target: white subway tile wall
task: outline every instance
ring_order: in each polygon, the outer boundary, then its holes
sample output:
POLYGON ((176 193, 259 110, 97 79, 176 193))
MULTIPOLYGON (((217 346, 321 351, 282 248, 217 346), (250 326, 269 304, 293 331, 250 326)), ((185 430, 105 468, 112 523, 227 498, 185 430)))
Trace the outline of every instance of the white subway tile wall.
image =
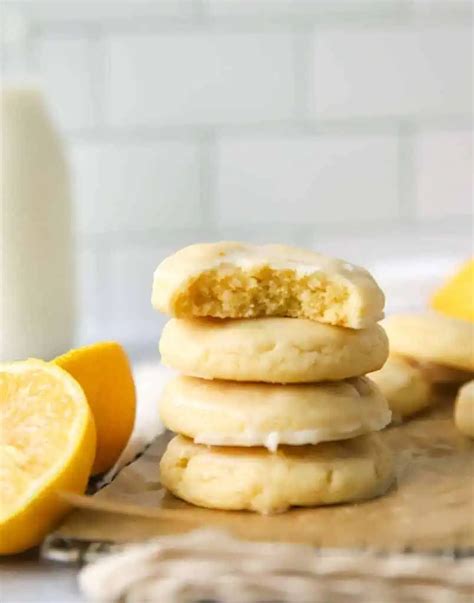
POLYGON ((460 130, 422 132, 416 139, 415 151, 416 193, 416 211, 421 218, 440 217, 450 215, 468 215, 473 213, 473 141, 472 132, 460 130))
POLYGON ((258 139, 246 137, 238 140, 224 138, 218 143, 216 164, 217 180, 217 214, 218 224, 223 226, 252 224, 261 225, 272 223, 295 225, 308 222, 312 224, 331 222, 366 220, 370 222, 398 217, 398 136, 366 136, 324 135, 315 136, 258 139))
POLYGON ((325 31, 315 34, 313 52, 313 104, 315 117, 322 119, 345 119, 349 117, 375 118, 380 117, 404 117, 422 120, 447 116, 468 116, 472 108, 472 82, 468 76, 472 71, 472 27, 467 26, 416 26, 406 25, 358 31, 337 30, 325 31))
POLYGON ((119 144, 112 142, 83 142, 73 146, 71 157, 75 182, 74 198, 78 231, 83 234, 93 234, 147 230, 151 228, 165 229, 203 226, 200 204, 200 165, 199 146, 194 142, 157 140, 156 142, 126 142, 119 144))
POLYGON ((105 107, 106 123, 112 127, 196 124, 231 124, 285 121, 294 117, 295 92, 294 69, 295 60, 291 33, 236 33, 231 30, 221 33, 202 29, 195 31, 136 36, 112 35, 107 37, 105 48, 107 64, 105 82, 105 107))
POLYGON ((138 334, 148 333, 156 347, 158 340, 157 336, 165 321, 165 317, 156 313, 151 306, 151 284, 153 273, 159 261, 174 250, 172 246, 161 248, 157 245, 156 244, 124 245, 111 254, 109 269, 110 273, 110 292, 114 301, 109 307, 108 327, 110 331, 110 337, 114 337, 116 325, 121 325, 120 329, 121 337, 127 341, 135 341, 138 334), (132 315, 133 320, 129 320, 132 315))
POLYGON ((78 321, 78 333, 83 341, 93 341, 99 332, 104 339, 106 335, 102 324, 106 313, 104 305, 107 301, 102 294, 109 291, 108 283, 110 279, 104 265, 104 255, 96 254, 93 248, 86 247, 78 250, 76 262, 77 283, 76 310, 78 321))
POLYGON ((156 343, 163 320, 152 311, 149 302, 153 269, 167 253, 193 241, 225 238, 296 243, 339 253, 353 253, 369 264, 373 254, 408 248, 432 253, 440 241, 458 249, 470 247, 473 185, 473 99, 472 2, 453 0, 166 0, 62 2, 6 0, 2 9, 7 23, 24 19, 23 44, 13 35, 5 37, 2 67, 7 75, 17 75, 23 65, 39 78, 70 153, 77 229, 80 325, 78 341, 112 336, 135 348, 156 343))
POLYGON ((93 78, 93 74, 90 68, 90 46, 87 37, 45 36, 38 38, 36 59, 38 67, 38 74, 40 79, 47 91, 51 107, 61 125, 67 129, 87 128, 94 125, 95 117, 93 78))

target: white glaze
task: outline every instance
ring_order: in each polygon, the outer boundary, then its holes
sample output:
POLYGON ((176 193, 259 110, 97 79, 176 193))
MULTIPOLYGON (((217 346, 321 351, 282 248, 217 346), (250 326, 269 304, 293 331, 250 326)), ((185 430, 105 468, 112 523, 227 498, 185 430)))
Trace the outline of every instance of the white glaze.
MULTIPOLYGON (((320 271, 337 273, 337 270, 330 270, 329 265, 323 267, 314 263, 305 263, 289 261, 280 261, 270 258, 268 254, 263 252, 256 247, 253 251, 253 256, 249 256, 248 252, 231 252, 213 262, 211 268, 218 268, 226 264, 231 264, 244 270, 248 270, 254 267, 261 266, 266 266, 273 270, 293 270, 298 277, 308 276, 320 271)), ((354 272, 357 268, 356 266, 347 262, 343 262, 338 268, 342 267, 349 272, 354 272)))
POLYGON ((194 443, 217 446, 241 446, 245 447, 264 446, 271 452, 276 452, 279 445, 314 445, 322 442, 348 439, 372 431, 379 431, 389 424, 391 419, 391 413, 387 412, 382 419, 364 424, 360 423, 350 425, 337 429, 315 429, 274 431, 263 433, 251 429, 236 435, 229 435, 206 433, 197 434, 194 438, 194 443))

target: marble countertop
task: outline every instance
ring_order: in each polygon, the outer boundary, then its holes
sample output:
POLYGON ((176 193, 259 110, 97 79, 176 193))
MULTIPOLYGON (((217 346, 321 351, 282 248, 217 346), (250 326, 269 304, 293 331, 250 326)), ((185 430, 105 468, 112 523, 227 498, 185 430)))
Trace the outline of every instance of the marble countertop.
POLYGON ((36 549, 26 554, 0 559, 0 596, 2 603, 78 603, 83 601, 77 586, 76 577, 78 568, 55 564, 39 560, 39 553, 36 549))

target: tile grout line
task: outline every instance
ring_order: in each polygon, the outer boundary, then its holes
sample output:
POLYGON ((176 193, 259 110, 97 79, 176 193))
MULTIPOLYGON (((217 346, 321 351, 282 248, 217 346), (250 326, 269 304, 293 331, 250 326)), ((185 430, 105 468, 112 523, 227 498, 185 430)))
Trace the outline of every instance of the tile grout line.
POLYGON ((403 221, 413 221, 416 217, 416 200, 415 196, 416 192, 415 144, 416 126, 410 122, 402 122, 399 127, 398 136, 398 209, 399 219, 403 221))
MULTIPOLYGON (((237 237, 256 236, 261 232, 262 225, 245 225, 241 224, 233 226, 211 227, 190 227, 182 229, 176 228, 167 231, 159 228, 152 228, 147 230, 107 232, 99 233, 77 233, 77 244, 80 251, 90 251, 96 254, 101 254, 106 251, 129 246, 135 247, 152 246, 159 240, 161 245, 166 246, 172 245, 178 241, 188 245, 197 236, 202 238, 219 236, 221 232, 225 236, 237 237)), ((274 232, 277 237, 284 235, 290 227, 297 243, 320 236, 345 236, 354 237, 356 231, 359 235, 376 229, 386 229, 394 224, 393 219, 385 218, 372 222, 365 220, 350 223, 344 227, 344 223, 298 224, 286 225, 282 223, 269 222, 264 225, 266 229, 274 232)), ((462 215, 449 217, 426 219, 421 223, 415 220, 411 221, 403 220, 399 218, 396 222, 397 226, 417 229, 420 225, 429 230, 442 233, 447 228, 468 228, 462 215)))
POLYGON ((191 0, 191 19, 198 23, 205 22, 208 16, 207 4, 205 0, 191 0))
POLYGON ((25 56, 25 63, 30 75, 38 76, 40 68, 39 51, 39 43, 41 36, 41 29, 38 27, 33 25, 28 33, 26 41, 25 56))
POLYGON ((217 204, 216 193, 216 139, 213 132, 203 133, 199 138, 199 170, 200 192, 199 191, 201 214, 201 228, 211 230, 215 229, 216 223, 217 204))
POLYGON ((97 274, 97 282, 100 283, 101 291, 97 302, 98 314, 98 321, 103 327, 103 331, 109 331, 114 322, 111 319, 109 310, 110 306, 110 299, 107 298, 107 295, 111 295, 112 289, 111 266, 112 268, 112 254, 117 248, 122 246, 123 242, 117 243, 109 244, 98 249, 94 249, 95 266, 97 274), (103 294, 105 290, 106 295, 103 294))
POLYGON ((238 14, 216 15, 210 14, 207 4, 204 0, 191 0, 191 12, 177 15, 156 14, 128 17, 102 16, 95 19, 65 17, 46 18, 42 22, 42 28, 58 33, 86 29, 93 23, 107 23, 110 32, 129 34, 149 32, 178 32, 198 28, 227 32, 240 31, 305 30, 309 26, 324 29, 339 27, 351 29, 371 29, 375 27, 390 27, 397 28, 407 26, 452 26, 469 23, 470 17, 469 12, 446 11, 417 15, 405 10, 385 13, 369 11, 355 12, 348 14, 309 10, 302 13, 291 11, 280 13, 264 13, 257 11, 250 14, 238 14))
MULTIPOLYGON (((222 135, 238 137, 257 134, 271 137, 318 136, 374 135, 392 133, 399 133, 400 123, 407 118, 399 116, 388 116, 383 118, 350 118, 328 121, 309 118, 302 123, 294 119, 282 121, 232 124, 228 123, 214 124, 191 124, 119 127, 102 124, 91 128, 69 129, 63 130, 66 137, 74 142, 104 141, 109 142, 124 142, 138 140, 148 142, 189 139, 189 137, 205 138, 211 130, 217 137, 222 135)), ((470 116, 452 115, 451 116, 421 119, 416 120, 416 126, 425 131, 432 131, 450 129, 472 129, 474 125, 470 116)))
POLYGON ((89 68, 91 75, 92 100, 93 104, 93 121, 94 127, 98 128, 105 123, 105 90, 106 68, 106 56, 104 40, 104 33, 101 27, 97 27, 88 34, 88 54, 89 68))
POLYGON ((310 120, 312 105, 313 107, 312 64, 312 59, 311 55, 313 30, 309 29, 305 32, 293 31, 293 67, 295 87, 295 120, 303 125, 310 120))

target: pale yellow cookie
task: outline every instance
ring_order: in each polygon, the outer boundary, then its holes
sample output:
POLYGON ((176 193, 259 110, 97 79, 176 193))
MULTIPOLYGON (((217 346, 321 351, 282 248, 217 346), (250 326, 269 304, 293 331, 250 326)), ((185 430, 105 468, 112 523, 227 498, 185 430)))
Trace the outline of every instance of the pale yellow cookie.
POLYGON ((254 318, 264 316, 278 316, 303 318, 357 329, 369 326, 383 317, 384 295, 370 274, 364 269, 341 260, 330 258, 311 251, 280 245, 259 246, 230 242, 191 245, 164 260, 155 271, 152 298, 154 308, 177 317, 254 318))
POLYGON ((433 401, 433 388, 431 382, 420 368, 401 357, 391 356, 381 370, 370 374, 370 378, 376 383, 387 400, 395 420, 405 418, 414 414, 429 406, 433 401))
POLYGON ((227 381, 207 381, 191 377, 177 377, 167 384, 160 402, 160 415, 165 426, 173 431, 190 437, 197 443, 224 446, 264 446, 274 452, 280 444, 295 445, 317 444, 324 441, 347 439, 384 428, 391 421, 391 414, 386 400, 376 386, 366 377, 354 378, 346 381, 298 385, 280 385, 257 383, 238 383, 227 381))
POLYGON ((449 318, 439 314, 428 313, 416 315, 396 315, 388 317, 383 324, 389 339, 391 353, 413 358, 418 361, 424 361, 465 371, 474 371, 474 323, 453 318, 449 318))
POLYGON ((187 375, 210 379, 224 379, 238 381, 254 381, 276 383, 294 383, 336 380, 362 375, 380 368, 388 357, 388 340, 382 328, 375 324, 365 329, 356 330, 319 323, 305 319, 277 318, 261 318, 257 319, 171 319, 164 328, 160 342, 162 363, 187 375))
POLYGON ((311 446, 280 447, 277 452, 271 453, 262 448, 209 447, 197 444, 182 436, 175 437, 169 444, 160 462, 160 475, 162 484, 178 497, 198 506, 228 510, 249 510, 264 513, 282 512, 292 506, 307 506, 332 504, 373 498, 385 492, 393 480, 393 466, 391 453, 375 434, 340 442, 332 442, 311 446))
POLYGON ((461 387, 456 398, 454 416, 456 427, 464 434, 474 439, 474 380, 473 380, 461 387))
POLYGON ((463 384, 470 380, 474 377, 473 371, 462 370, 446 366, 431 362, 422 361, 418 361, 412 358, 400 356, 402 358, 413 366, 421 371, 428 381, 434 384, 463 384))

